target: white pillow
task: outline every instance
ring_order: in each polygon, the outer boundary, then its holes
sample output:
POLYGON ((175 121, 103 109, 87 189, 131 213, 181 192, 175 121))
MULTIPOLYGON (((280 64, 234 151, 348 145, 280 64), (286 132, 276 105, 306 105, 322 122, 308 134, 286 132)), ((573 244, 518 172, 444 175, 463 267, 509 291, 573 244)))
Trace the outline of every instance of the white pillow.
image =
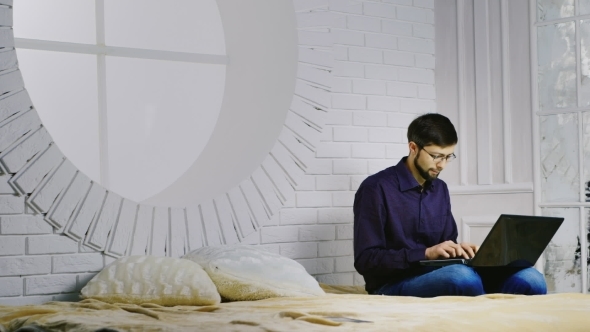
POLYGON ((147 302, 162 305, 208 305, 220 303, 221 298, 212 281, 201 267, 193 262, 178 258, 147 256, 131 256, 118 259, 107 266, 93 278, 89 282, 81 291, 82 298, 91 298, 110 303, 128 303, 139 304, 147 302))
POLYGON ((204 247, 193 251, 183 257, 200 264, 209 275, 217 287, 218 291, 224 299, 237 301, 244 300, 256 300, 273 297, 302 296, 319 296, 325 294, 315 279, 309 275, 302 265, 291 259, 251 246, 236 245, 232 246, 226 246, 204 247))

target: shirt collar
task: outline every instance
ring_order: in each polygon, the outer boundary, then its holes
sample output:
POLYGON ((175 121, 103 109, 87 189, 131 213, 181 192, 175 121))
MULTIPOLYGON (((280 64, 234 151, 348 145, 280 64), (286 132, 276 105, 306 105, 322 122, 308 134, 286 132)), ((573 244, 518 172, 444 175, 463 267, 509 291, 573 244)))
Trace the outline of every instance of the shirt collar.
MULTIPOLYGON (((414 177, 409 169, 406 165, 407 156, 401 159, 395 167, 398 175, 399 181, 399 187, 402 192, 419 187, 421 187, 420 185, 414 177)), ((435 185, 435 184, 438 179, 434 179, 436 180, 429 182, 425 182, 425 190, 432 189, 435 185)))

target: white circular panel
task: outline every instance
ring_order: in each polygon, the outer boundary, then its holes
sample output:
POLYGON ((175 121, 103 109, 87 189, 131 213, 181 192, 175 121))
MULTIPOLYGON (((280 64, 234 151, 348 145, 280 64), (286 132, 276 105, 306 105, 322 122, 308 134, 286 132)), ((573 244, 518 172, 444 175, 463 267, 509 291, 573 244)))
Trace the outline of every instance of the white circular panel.
POLYGON ((107 74, 107 96, 109 188, 121 195, 136 201, 141 201, 158 193, 176 180, 193 164, 204 148, 214 130, 219 115, 225 82, 225 66, 155 60, 108 57, 106 62, 107 74))
POLYGON ((218 0, 218 4, 223 24, 229 61, 227 68, 225 93, 220 116, 213 133, 207 145, 196 161, 180 179, 158 194, 148 199, 144 203, 157 205, 183 207, 199 203, 225 193, 252 174, 260 165, 276 142, 285 122, 295 89, 298 60, 298 46, 297 25, 292 2, 271 0, 259 1, 218 0))
POLYGON ((215 0, 176 0, 172 1, 150 0, 105 0, 105 9, 106 45, 183 52, 214 54, 226 54, 223 29, 217 4, 215 0))
POLYGON ((92 179, 99 180, 100 174, 98 116, 96 56, 91 55, 19 49, 17 54, 26 89, 34 98, 34 104, 45 127, 49 129, 53 139, 59 147, 77 167, 92 179))
MULTIPOLYGON (((221 109, 211 135, 194 163, 170 186, 139 204, 101 186, 75 167, 45 130, 25 91, 13 52, 5 52, 7 72, 0 79, 3 95, 0 99, 0 115, 11 118, 0 137, 0 169, 11 176, 8 182, 18 196, 27 195, 26 204, 60 232, 90 248, 112 256, 153 254, 177 257, 191 250, 207 245, 257 242, 260 227, 266 225, 293 194, 313 156, 322 126, 324 114, 329 106, 329 74, 332 63, 330 48, 332 43, 329 31, 295 27, 295 15, 291 1, 261 0, 251 1, 217 0, 226 35, 227 55, 187 57, 183 54, 173 53, 175 61, 194 63, 204 59, 207 63, 228 64, 225 73, 225 87, 221 109)), ((111 92, 110 101, 127 100, 117 94, 134 94, 134 89, 145 90, 152 94, 141 107, 120 101, 121 113, 102 114, 98 122, 113 121, 119 117, 128 123, 136 120, 135 127, 122 125, 118 129, 127 140, 134 136, 148 137, 153 129, 162 125, 162 133, 185 127, 175 125, 172 130, 158 112, 177 100, 171 91, 191 89, 193 82, 185 77, 179 85, 166 86, 166 76, 184 77, 171 67, 155 75, 137 65, 132 76, 148 81, 158 76, 161 89, 151 89, 147 82, 128 82, 129 77, 120 77, 120 87, 111 92), (135 112, 149 115, 140 121, 133 116, 135 112), (124 135, 126 128, 135 132, 124 135)), ((16 40, 24 48, 80 53, 94 49, 105 55, 114 50, 119 56, 130 57, 132 52, 152 61, 161 61, 163 52, 104 47, 16 40)), ((52 95, 69 97, 85 108, 92 98, 79 91, 77 75, 89 72, 73 62, 79 73, 63 75, 58 70, 49 74, 52 95), (74 82, 60 91, 60 80, 69 78, 74 82)), ((295 9, 300 12, 327 9, 316 4, 295 1, 295 9)), ((103 58, 97 57, 97 82, 111 79, 103 69, 103 58)), ((178 143, 148 141, 142 143, 145 149, 159 145, 167 149, 178 143)), ((11 47, 15 42, 6 33, 0 40, 0 46, 11 47)), ((78 123, 68 121, 79 115, 71 111, 62 122, 78 128, 78 123)), ((99 155, 114 146, 100 141, 99 155)), ((106 104, 109 97, 107 90, 97 102, 106 104)), ((72 136, 69 140, 78 144, 79 137, 72 136)), ((163 158, 165 167, 173 157, 163 158)), ((61 102, 61 106, 77 104, 61 102)))
POLYGON ((18 9, 14 11, 14 34, 16 38, 26 38, 33 39, 75 43, 94 44, 96 41, 95 0, 17 0, 15 3, 18 9))
POLYGON ((25 40, 22 44, 31 49, 18 49, 21 70, 43 123, 62 151, 74 165, 94 181, 131 200, 140 201, 157 194, 184 174, 202 152, 215 128, 220 111, 225 87, 226 69, 224 64, 197 63, 193 55, 204 53, 225 57, 225 40, 219 11, 215 0, 162 2, 150 0, 105 1, 103 27, 100 19, 102 11, 96 11, 95 1, 83 0, 24 0, 19 2, 16 10, 17 36, 25 40), (107 48, 96 44, 96 31, 105 30, 107 48), (124 47, 124 57, 117 56, 121 51, 110 51, 114 47, 124 47), (100 64, 99 55, 105 55, 104 68, 100 64), (175 52, 183 52, 189 56, 179 57, 175 52), (145 53, 144 49, 152 49, 160 52, 145 53), (80 54, 81 50, 93 50, 88 54, 80 54), (54 41, 76 43, 80 44, 59 44, 54 41), (101 95, 103 83, 106 93, 101 95))

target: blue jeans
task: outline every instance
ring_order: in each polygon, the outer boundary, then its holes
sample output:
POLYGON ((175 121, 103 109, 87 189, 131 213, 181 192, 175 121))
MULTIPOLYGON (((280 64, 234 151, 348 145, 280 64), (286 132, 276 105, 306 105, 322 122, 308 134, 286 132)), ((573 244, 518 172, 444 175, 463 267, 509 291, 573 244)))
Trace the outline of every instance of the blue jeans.
POLYGON ((372 294, 386 295, 430 297, 456 295, 463 296, 475 296, 490 293, 499 293, 533 295, 546 294, 547 290, 543 275, 533 268, 474 268, 459 264, 438 268, 425 268, 415 276, 395 282, 386 284, 372 294))

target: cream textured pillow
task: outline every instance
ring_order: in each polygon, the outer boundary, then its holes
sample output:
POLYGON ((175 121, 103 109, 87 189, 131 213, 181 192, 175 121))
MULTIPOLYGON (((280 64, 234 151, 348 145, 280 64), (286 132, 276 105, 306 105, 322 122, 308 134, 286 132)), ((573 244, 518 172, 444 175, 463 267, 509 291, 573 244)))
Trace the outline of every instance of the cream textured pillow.
POLYGON ((135 304, 148 303, 171 306, 176 305, 208 305, 220 303, 221 298, 212 281, 201 267, 193 262, 178 258, 147 256, 132 256, 118 259, 107 266, 100 272, 81 290, 82 298, 91 298, 110 303, 131 303, 135 304))
POLYGON ((199 263, 209 275, 223 298, 236 301, 245 300, 256 300, 273 297, 302 296, 317 296, 325 294, 315 279, 309 275, 303 266, 291 259, 251 246, 235 245, 233 246, 226 246, 204 247, 193 251, 183 257, 184 258, 199 263))

